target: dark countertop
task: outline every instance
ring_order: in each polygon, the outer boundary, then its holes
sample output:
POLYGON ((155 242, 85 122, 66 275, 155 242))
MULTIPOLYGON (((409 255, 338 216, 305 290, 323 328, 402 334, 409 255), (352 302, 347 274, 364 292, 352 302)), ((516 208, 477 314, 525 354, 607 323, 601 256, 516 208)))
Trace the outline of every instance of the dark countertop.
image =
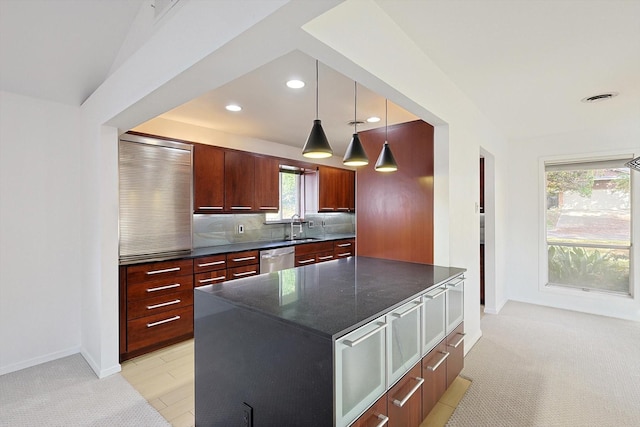
POLYGON ((170 255, 149 256, 139 259, 120 260, 118 265, 131 265, 149 262, 183 259, 193 258, 212 255, 253 250, 264 250, 310 243, 355 238, 355 233, 350 233, 346 234, 333 234, 320 237, 313 237, 312 240, 307 239, 295 240, 261 241, 230 244, 198 248, 193 249, 190 253, 186 253, 170 255))
POLYGON ((211 285, 195 288, 201 295, 222 299, 230 303, 291 323, 320 335, 335 339, 390 311, 429 289, 464 273, 465 269, 386 260, 364 257, 351 257, 337 260, 239 279, 217 285, 211 285))

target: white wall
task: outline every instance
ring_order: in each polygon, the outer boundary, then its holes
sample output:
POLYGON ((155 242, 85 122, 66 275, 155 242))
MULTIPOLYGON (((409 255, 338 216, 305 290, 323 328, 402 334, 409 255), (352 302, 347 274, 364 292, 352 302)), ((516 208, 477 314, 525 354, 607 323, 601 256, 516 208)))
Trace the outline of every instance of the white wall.
MULTIPOLYGON (((570 290, 544 289, 543 282, 541 249, 546 250, 543 239, 544 231, 542 226, 543 202, 541 195, 543 190, 542 163, 546 157, 580 157, 619 153, 633 153, 640 156, 640 119, 636 123, 624 124, 606 129, 593 129, 567 134, 545 136, 512 144, 510 148, 511 163, 508 179, 515 184, 509 187, 508 194, 511 215, 508 219, 509 238, 512 243, 506 257, 508 290, 509 299, 608 316, 640 320, 640 274, 636 273, 634 283, 635 299, 570 290)), ((640 209, 634 209, 632 219, 635 223, 634 239, 636 246, 640 241, 640 209)), ((635 207, 639 206, 640 173, 632 172, 635 186, 635 207)), ((639 265, 637 252, 634 265, 637 271, 639 265)))
POLYGON ((80 275, 83 259, 80 247, 81 194, 80 189, 81 172, 78 160, 81 146, 78 136, 79 120, 79 108, 48 102, 2 91, 0 98, 0 375, 78 352, 80 347, 80 275))

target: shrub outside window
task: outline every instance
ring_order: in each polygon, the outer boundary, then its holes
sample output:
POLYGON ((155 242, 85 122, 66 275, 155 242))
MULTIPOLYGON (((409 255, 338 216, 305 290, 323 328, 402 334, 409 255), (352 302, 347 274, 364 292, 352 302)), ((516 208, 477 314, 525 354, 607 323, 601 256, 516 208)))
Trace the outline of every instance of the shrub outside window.
POLYGON ((619 294, 630 295, 631 223, 631 184, 630 169, 623 164, 629 159, 571 163, 545 163, 546 203, 545 213, 548 272, 548 285, 564 286, 619 294))

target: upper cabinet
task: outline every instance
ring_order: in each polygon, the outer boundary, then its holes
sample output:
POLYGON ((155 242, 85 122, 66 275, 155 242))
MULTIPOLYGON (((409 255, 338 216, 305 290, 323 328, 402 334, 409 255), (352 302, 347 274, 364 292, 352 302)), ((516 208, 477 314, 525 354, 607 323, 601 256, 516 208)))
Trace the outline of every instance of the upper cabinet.
POLYGON ((355 172, 348 170, 324 166, 319 166, 315 179, 311 179, 307 178, 307 211, 328 212, 355 212, 355 172))
POLYGON ((254 206, 257 211, 262 212, 277 212, 279 209, 279 161, 277 158, 261 156, 254 156, 254 183, 254 206))
POLYGON ((199 213, 220 213, 224 211, 225 193, 225 150, 213 146, 202 144, 193 144, 194 148, 193 157, 194 189, 194 212, 199 213))
POLYGON ((254 167, 254 155, 245 152, 235 151, 226 151, 224 160, 225 168, 225 181, 224 185, 225 191, 225 210, 234 213, 243 213, 254 211, 255 172, 254 167))

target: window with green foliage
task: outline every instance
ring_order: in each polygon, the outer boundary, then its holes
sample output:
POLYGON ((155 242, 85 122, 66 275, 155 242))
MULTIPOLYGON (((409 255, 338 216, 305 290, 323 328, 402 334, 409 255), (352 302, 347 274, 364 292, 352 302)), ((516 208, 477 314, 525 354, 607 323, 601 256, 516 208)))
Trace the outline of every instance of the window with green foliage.
POLYGON ((287 220, 296 214, 302 216, 302 192, 301 188, 303 184, 301 174, 287 171, 281 171, 279 174, 280 198, 279 211, 276 213, 266 213, 266 222, 287 220))
POLYGON ((631 219, 631 181, 629 168, 624 166, 625 160, 602 161, 571 163, 546 163, 546 233, 548 268, 548 284, 630 295, 631 219))

